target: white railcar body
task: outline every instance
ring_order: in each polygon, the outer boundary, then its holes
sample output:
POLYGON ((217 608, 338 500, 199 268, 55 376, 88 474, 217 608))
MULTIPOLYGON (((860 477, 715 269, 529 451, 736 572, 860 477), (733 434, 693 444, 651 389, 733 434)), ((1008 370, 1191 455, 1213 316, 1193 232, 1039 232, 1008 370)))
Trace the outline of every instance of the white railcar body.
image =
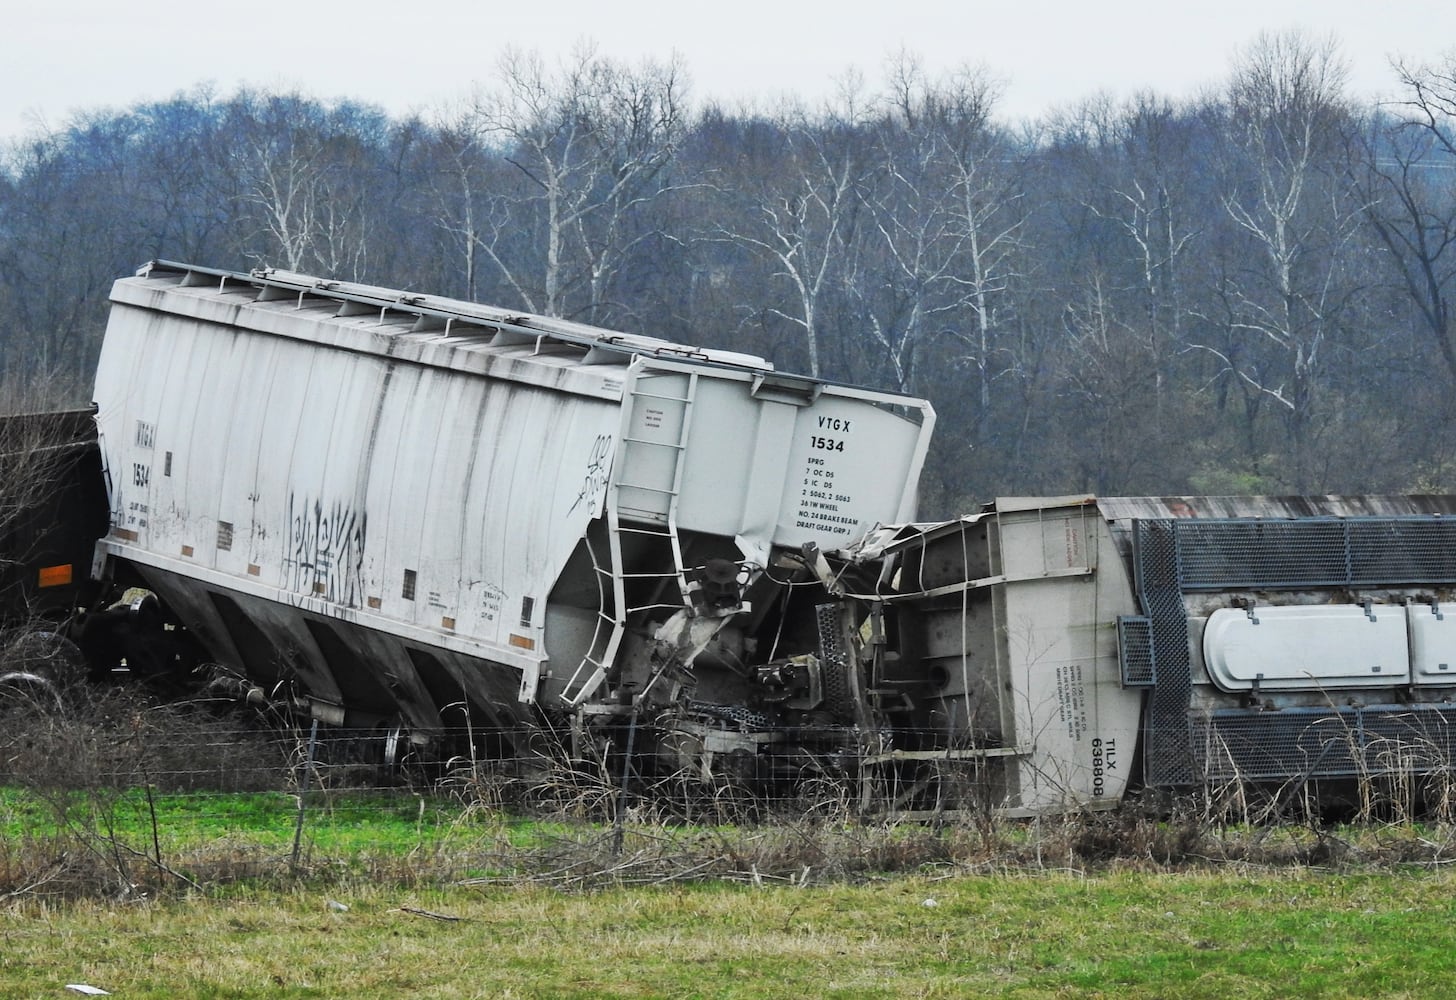
MULTIPOLYGON (((416 736, 437 730, 447 706, 469 704, 506 726, 539 698, 576 706, 601 699, 633 641, 627 630, 692 612, 704 561, 731 562, 735 590, 764 574, 776 552, 812 543, 829 549, 883 521, 908 520, 934 414, 923 401, 775 373, 766 361, 448 300, 273 271, 240 274, 158 262, 117 283, 94 395, 112 506, 112 529, 99 546, 99 560, 132 564, 220 657, 272 686, 296 682, 322 718, 402 723, 416 736)), ((743 610, 734 599, 716 608, 714 630, 743 610)))

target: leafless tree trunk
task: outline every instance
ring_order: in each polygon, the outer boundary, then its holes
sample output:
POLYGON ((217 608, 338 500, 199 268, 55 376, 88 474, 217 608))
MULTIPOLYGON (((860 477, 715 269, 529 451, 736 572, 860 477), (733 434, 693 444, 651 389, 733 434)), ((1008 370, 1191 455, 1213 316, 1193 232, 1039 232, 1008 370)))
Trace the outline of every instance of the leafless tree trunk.
POLYGON ((714 238, 741 246, 768 263, 774 278, 787 285, 787 295, 771 298, 765 312, 796 327, 802 335, 809 374, 818 378, 823 372, 821 314, 830 291, 845 288, 852 280, 852 254, 863 180, 868 169, 866 123, 856 87, 849 85, 839 106, 815 117, 800 107, 785 108, 773 124, 783 137, 780 162, 760 165, 761 175, 743 179, 739 194, 747 214, 737 225, 719 225, 714 238))
POLYGON ((992 162, 1007 159, 998 129, 990 122, 997 90, 983 72, 964 70, 940 82, 929 81, 916 61, 903 55, 892 66, 886 109, 878 130, 881 182, 865 189, 876 239, 872 259, 885 261, 879 273, 862 273, 854 282, 870 322, 870 332, 890 362, 898 387, 907 392, 915 390, 917 354, 931 336, 946 331, 971 348, 970 357, 977 370, 982 413, 989 407, 995 337, 993 300, 1014 277, 1022 215, 1017 211, 1018 193, 992 162))
POLYGON ((1223 197, 1224 210, 1257 255, 1239 265, 1239 275, 1229 284, 1230 328, 1236 338, 1252 339, 1282 361, 1276 367, 1237 362, 1225 352, 1216 352, 1239 379, 1284 409, 1292 454, 1292 486, 1302 492, 1312 488, 1310 458, 1312 427, 1328 338, 1336 333, 1344 288, 1338 278, 1342 254, 1360 222, 1360 206, 1348 179, 1330 156, 1343 145, 1349 117, 1342 98, 1346 72, 1333 40, 1317 42, 1294 32, 1260 37, 1243 56, 1229 91, 1228 143, 1240 154, 1239 166, 1229 172, 1223 197))
POLYGON ((506 159, 526 182, 496 219, 511 218, 539 242, 539 255, 508 249, 500 240, 479 235, 500 230, 469 225, 474 244, 492 262, 530 310, 556 316, 573 315, 604 323, 614 278, 645 234, 641 227, 646 207, 677 188, 666 180, 666 170, 675 155, 685 127, 685 71, 679 62, 647 63, 633 71, 583 48, 558 70, 549 70, 539 55, 509 50, 500 62, 498 88, 477 95, 469 117, 476 142, 506 159))
POLYGON ((1456 265, 1456 119, 1456 55, 1443 64, 1430 66, 1396 65, 1406 96, 1390 107, 1397 117, 1389 123, 1378 123, 1378 133, 1365 149, 1370 167, 1367 216, 1394 263, 1403 286, 1423 321, 1424 329, 1442 357, 1449 377, 1456 383, 1456 265))
POLYGON ((328 275, 356 279, 364 278, 369 252, 367 177, 369 172, 360 138, 349 125, 350 107, 325 114, 319 106, 295 94, 258 97, 244 93, 235 104, 234 155, 242 201, 255 212, 258 225, 278 258, 259 261, 296 271, 317 270, 328 275), (343 124, 330 119, 335 115, 346 119, 343 124))

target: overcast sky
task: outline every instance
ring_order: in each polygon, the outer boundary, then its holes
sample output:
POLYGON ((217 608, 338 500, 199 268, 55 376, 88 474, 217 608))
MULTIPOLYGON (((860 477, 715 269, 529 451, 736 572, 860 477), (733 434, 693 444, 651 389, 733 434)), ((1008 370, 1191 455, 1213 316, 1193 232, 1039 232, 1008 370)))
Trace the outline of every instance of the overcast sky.
POLYGON ((934 72, 981 65, 1004 84, 1001 110, 1008 119, 1029 119, 1104 91, 1120 97, 1142 88, 1181 98, 1226 78, 1233 55, 1262 32, 1301 28, 1316 36, 1334 33, 1350 66, 1352 96, 1374 98, 1394 92, 1391 56, 1426 62, 1456 51, 1456 0, 876 0, 729 0, 719 3, 622 0, 296 0, 292 3, 140 4, 106 0, 28 0, 7 5, 0 58, 0 138, 16 137, 40 125, 59 128, 76 109, 121 108, 211 83, 222 96, 245 84, 271 89, 295 88, 320 99, 347 97, 373 103, 394 114, 433 108, 467 95, 476 81, 489 82, 500 50, 510 44, 556 58, 586 39, 603 54, 630 62, 679 54, 690 72, 694 102, 770 101, 787 92, 816 102, 853 66, 874 84, 888 55, 904 48, 934 72))

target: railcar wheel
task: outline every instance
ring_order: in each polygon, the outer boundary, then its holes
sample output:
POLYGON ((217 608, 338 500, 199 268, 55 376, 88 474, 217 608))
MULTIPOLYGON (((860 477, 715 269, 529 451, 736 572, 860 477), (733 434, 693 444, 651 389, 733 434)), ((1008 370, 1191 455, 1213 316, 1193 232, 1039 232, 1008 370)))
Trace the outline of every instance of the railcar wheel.
POLYGON ((63 709, 63 692, 86 677, 85 659, 76 643, 56 632, 36 629, 14 632, 0 640, 0 700, 7 702, 18 699, 47 711, 63 709))

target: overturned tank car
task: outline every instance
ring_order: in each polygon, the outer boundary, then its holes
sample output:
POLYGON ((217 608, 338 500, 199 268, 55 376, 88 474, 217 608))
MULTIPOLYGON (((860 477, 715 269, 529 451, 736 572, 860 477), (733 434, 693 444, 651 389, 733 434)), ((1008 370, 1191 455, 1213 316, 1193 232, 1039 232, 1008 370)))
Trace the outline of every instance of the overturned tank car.
POLYGON ((1242 788, 1255 785, 1339 799, 1357 782, 1450 773, 1456 761, 1456 626, 1456 497, 1446 496, 1071 498, 1004 498, 961 520, 874 531, 845 554, 853 561, 881 566, 881 587, 861 600, 895 623, 896 653, 870 688, 902 688, 894 748, 865 756, 866 772, 887 781, 887 795, 933 788, 936 805, 976 803, 1024 815, 1112 805, 1133 789, 1242 788))
POLYGON ((266 270, 243 274, 158 261, 117 283, 96 385, 97 423, 111 511, 93 572, 157 618, 180 623, 247 698, 283 704, 327 723, 384 730, 397 745, 442 743, 465 734, 481 752, 518 756, 544 731, 627 749, 640 769, 759 784, 826 774, 855 779, 867 801, 907 811, 974 805, 1024 815, 1115 805, 1130 789, 1247 781, 1293 784, 1450 766, 1456 667, 1456 498, 1005 498, 952 522, 915 523, 915 487, 935 417, 926 401, 780 373, 763 360, 422 295, 266 270))

